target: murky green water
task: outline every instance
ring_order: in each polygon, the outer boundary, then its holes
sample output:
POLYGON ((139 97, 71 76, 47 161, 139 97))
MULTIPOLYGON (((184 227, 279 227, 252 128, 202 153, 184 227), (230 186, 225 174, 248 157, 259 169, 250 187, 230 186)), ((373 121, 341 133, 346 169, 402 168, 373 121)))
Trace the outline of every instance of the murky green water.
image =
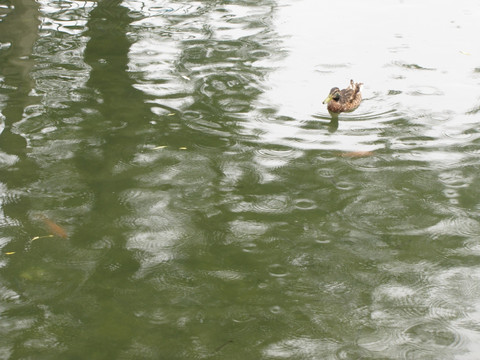
POLYGON ((90 1, 0 0, 0 209, 0 359, 477 359, 480 352, 480 44, 480 3, 464 0, 449 4, 430 1, 349 1, 322 3, 317 0, 193 1, 90 1), (332 123, 322 101, 332 86, 346 87, 351 78, 364 83, 361 108, 332 123))

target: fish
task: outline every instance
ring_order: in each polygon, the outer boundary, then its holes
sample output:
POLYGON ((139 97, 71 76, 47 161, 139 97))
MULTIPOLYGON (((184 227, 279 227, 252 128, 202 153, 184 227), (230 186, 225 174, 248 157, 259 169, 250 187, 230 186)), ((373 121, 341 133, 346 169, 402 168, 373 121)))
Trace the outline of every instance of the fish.
POLYGON ((229 340, 228 340, 219 346, 214 350, 214 353, 218 352, 223 348, 230 343, 231 343, 235 342, 231 339, 229 340))
POLYGON ((68 235, 66 231, 60 226, 48 218, 44 215, 40 215, 39 217, 43 222, 50 232, 52 234, 61 238, 66 239, 68 238, 68 235))
POLYGON ((374 152, 370 151, 354 151, 350 152, 345 152, 338 155, 342 157, 352 158, 369 157, 374 155, 374 152))

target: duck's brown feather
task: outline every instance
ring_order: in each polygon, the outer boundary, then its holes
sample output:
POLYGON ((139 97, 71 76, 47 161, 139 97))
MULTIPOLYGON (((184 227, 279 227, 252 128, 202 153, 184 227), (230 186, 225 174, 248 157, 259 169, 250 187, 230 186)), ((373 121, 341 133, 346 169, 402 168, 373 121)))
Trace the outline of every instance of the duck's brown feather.
POLYGON ((348 88, 340 90, 340 98, 337 100, 333 99, 328 102, 327 108, 329 112, 337 114, 343 112, 349 112, 354 110, 359 107, 362 98, 360 90, 361 83, 354 83, 352 79, 348 88))

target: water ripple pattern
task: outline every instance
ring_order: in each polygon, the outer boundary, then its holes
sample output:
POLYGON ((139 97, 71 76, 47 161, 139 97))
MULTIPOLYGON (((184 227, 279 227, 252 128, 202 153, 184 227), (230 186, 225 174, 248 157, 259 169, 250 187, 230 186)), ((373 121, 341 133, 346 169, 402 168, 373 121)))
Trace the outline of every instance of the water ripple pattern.
POLYGON ((0 359, 198 359, 476 359, 480 350, 480 290, 479 61, 480 5, 467 0, 457 2, 376 0, 368 3, 346 0, 325 6, 317 0, 243 0, 239 1, 179 0, 115 0, 93 1, 24 0, 0 2, 0 359), (333 120, 322 101, 333 86, 347 87, 351 79, 364 83, 360 108, 333 120))

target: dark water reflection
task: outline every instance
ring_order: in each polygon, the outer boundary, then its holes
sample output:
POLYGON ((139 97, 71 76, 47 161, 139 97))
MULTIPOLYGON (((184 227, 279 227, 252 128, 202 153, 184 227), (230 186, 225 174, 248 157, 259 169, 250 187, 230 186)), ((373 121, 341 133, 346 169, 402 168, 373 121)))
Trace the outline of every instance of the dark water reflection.
POLYGON ((321 9, 315 1, 167 2, 149 1, 57 2, 26 0, 0 3, 0 107, 3 129, 0 135, 0 167, 2 196, 0 278, 0 358, 156 359, 160 358, 271 359, 475 359, 479 350, 478 185, 478 46, 470 34, 478 33, 478 6, 465 1, 454 6, 404 2, 345 2, 321 9), (364 101, 358 110, 332 123, 320 101, 331 86, 346 84, 350 78, 365 82, 364 101), (67 240, 57 236, 30 240, 53 231, 45 217, 68 232, 67 240), (421 15, 435 5, 437 11, 425 29, 421 15), (338 12, 343 14, 342 26, 338 26, 338 12))

